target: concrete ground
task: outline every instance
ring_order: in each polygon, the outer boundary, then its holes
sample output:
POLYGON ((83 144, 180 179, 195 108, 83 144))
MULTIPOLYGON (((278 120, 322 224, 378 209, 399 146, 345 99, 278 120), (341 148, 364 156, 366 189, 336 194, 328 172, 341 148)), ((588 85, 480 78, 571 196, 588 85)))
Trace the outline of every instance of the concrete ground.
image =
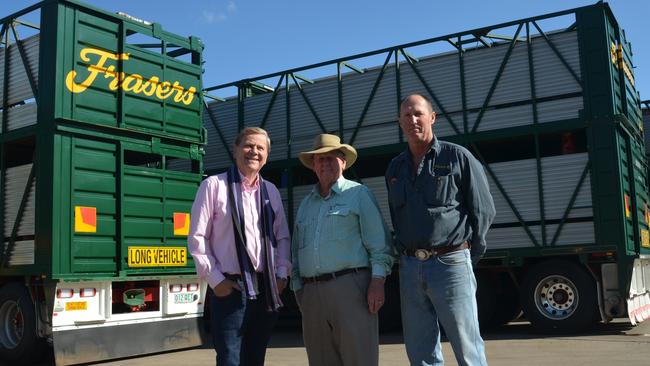
MULTIPOLYGON (((603 366, 618 365, 633 366, 650 365, 650 321, 637 327, 631 326, 627 320, 618 320, 612 323, 599 325, 588 333, 566 336, 551 336, 539 334, 525 321, 515 322, 484 334, 487 355, 489 364, 499 366, 566 366, 603 366)), ((198 348, 111 361, 92 364, 96 366, 174 366, 215 365, 215 354, 210 345, 198 348)), ((294 329, 278 329, 273 336, 267 353, 266 366, 307 366, 307 359, 300 332, 294 329)), ((380 336, 380 366, 394 366, 409 365, 404 347, 401 332, 385 333, 380 336)), ((446 341, 442 344, 447 365, 457 365, 450 345, 446 341)), ((51 358, 36 366, 52 366, 51 358)))
MULTIPOLYGON (((527 322, 516 322, 484 334, 488 361, 491 365, 504 366, 568 365, 575 366, 609 366, 613 364, 629 366, 650 366, 650 323, 639 327, 633 327, 625 320, 618 320, 606 325, 600 325, 588 333, 562 337, 542 335, 535 332, 527 322)), ((163 366, 194 365, 214 365, 214 351, 209 347, 202 348, 96 364, 103 366, 163 366)), ((306 354, 299 331, 283 330, 275 332, 267 353, 267 366, 307 366, 306 354)), ((380 336, 380 365, 389 366, 409 365, 400 333, 387 333, 380 336)), ((449 342, 444 342, 443 347, 447 365, 457 365, 449 342)))

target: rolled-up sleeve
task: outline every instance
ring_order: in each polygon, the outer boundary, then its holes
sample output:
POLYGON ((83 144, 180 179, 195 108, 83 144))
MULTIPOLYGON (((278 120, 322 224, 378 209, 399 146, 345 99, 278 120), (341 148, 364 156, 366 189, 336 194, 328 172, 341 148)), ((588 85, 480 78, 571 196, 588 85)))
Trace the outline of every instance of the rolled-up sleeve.
POLYGON ((372 275, 376 277, 386 277, 391 271, 394 260, 394 252, 391 245, 389 236, 387 226, 374 196, 367 187, 363 186, 358 195, 359 213, 359 220, 362 242, 368 253, 372 271, 372 275))
POLYGON ((486 235, 491 224, 495 216, 495 209, 493 199, 489 189, 489 185, 483 167, 478 160, 471 156, 465 156, 465 168, 463 174, 463 179, 465 198, 472 230, 471 247, 471 253, 472 261, 475 263, 483 256, 487 248, 486 235))
POLYGON ((224 280, 224 275, 217 268, 215 264, 216 260, 211 250, 210 243, 212 225, 216 197, 217 183, 208 179, 202 182, 198 190, 194 201, 192 207, 190 223, 190 229, 188 237, 188 249, 193 258, 198 275, 207 281, 211 288, 213 288, 224 280))

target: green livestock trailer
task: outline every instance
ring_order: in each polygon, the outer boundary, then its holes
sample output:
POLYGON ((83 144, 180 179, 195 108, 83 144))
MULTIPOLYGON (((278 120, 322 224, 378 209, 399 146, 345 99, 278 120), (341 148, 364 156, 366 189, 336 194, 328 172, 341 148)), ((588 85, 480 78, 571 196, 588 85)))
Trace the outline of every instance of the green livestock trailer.
MULTIPOLYGON (((293 221, 299 203, 315 183, 315 176, 300 165, 296 154, 309 148, 316 133, 333 132, 358 149, 359 160, 347 175, 367 185, 374 193, 390 226, 384 171, 389 161, 406 147, 397 120, 401 98, 415 92, 431 97, 437 117, 433 130, 437 137, 467 146, 483 164, 498 213, 487 237, 488 252, 477 266, 479 313, 483 326, 503 324, 523 312, 536 328, 552 332, 576 332, 598 321, 628 316, 634 324, 650 317, 650 253, 647 168, 638 92, 635 85, 631 46, 607 3, 599 2, 594 5, 483 27, 207 88, 217 100, 211 101, 203 119, 211 144, 205 148, 204 165, 208 173, 222 172, 233 161, 228 142, 244 126, 259 126, 267 129, 274 144, 264 174, 279 185, 289 217, 293 221)), ((395 273, 387 283, 388 296, 379 323, 398 322, 399 298, 395 292, 395 273)))
POLYGON ((203 107, 201 58, 203 45, 197 37, 179 37, 152 23, 124 14, 112 14, 73 0, 46 0, 0 20, 0 221, 3 233, 0 249, 0 357, 9 364, 30 364, 52 343, 57 365, 87 362, 201 345, 201 325, 206 285, 198 279, 186 245, 191 205, 202 176, 202 157, 206 134, 202 124, 203 107))

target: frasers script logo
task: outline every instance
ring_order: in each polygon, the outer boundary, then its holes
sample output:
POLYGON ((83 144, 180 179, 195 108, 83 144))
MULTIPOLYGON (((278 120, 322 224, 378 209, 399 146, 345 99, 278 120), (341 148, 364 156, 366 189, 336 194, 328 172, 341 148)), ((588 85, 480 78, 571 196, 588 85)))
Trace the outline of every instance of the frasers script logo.
POLYGON ((191 87, 186 90, 176 80, 172 83, 168 81, 160 81, 159 77, 151 76, 147 81, 140 74, 133 74, 127 75, 123 72, 116 72, 113 65, 106 67, 105 66, 107 60, 129 60, 129 53, 117 54, 93 48, 85 48, 80 51, 80 58, 85 62, 91 62, 91 56, 95 56, 96 61, 87 67, 89 74, 85 80, 80 83, 75 83, 75 78, 77 74, 75 70, 71 70, 67 75, 66 80, 66 86, 72 93, 79 93, 84 92, 101 74, 106 79, 112 79, 109 84, 109 90, 116 90, 120 87, 125 91, 148 96, 154 96, 160 100, 164 100, 173 97, 174 102, 181 103, 188 105, 193 101, 196 91, 196 87, 191 87))

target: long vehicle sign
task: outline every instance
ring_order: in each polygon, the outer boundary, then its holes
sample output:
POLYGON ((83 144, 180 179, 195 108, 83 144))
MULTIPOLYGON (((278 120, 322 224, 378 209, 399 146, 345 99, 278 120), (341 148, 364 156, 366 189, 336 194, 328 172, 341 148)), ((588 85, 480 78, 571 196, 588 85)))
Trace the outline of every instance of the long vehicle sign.
POLYGON ((134 247, 128 247, 128 267, 149 267, 172 266, 185 266, 187 262, 187 249, 183 247, 147 247, 138 246, 134 247))

